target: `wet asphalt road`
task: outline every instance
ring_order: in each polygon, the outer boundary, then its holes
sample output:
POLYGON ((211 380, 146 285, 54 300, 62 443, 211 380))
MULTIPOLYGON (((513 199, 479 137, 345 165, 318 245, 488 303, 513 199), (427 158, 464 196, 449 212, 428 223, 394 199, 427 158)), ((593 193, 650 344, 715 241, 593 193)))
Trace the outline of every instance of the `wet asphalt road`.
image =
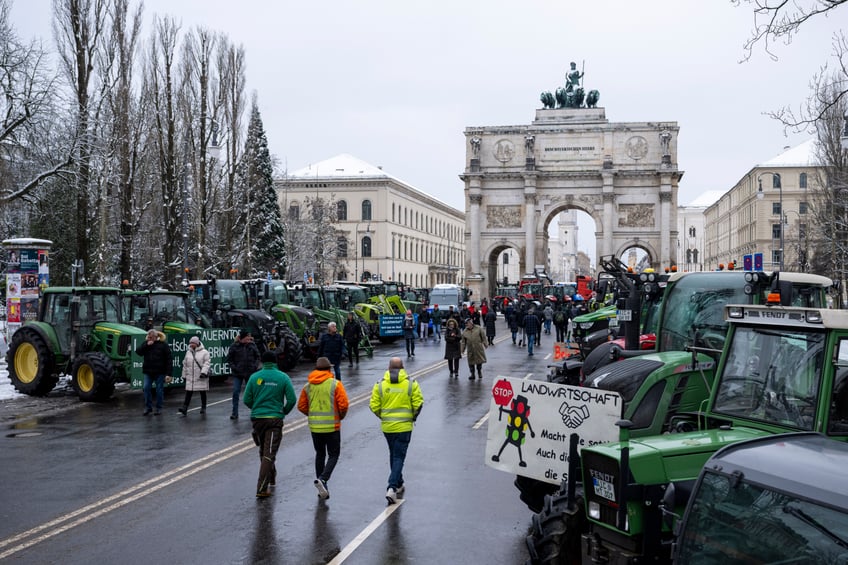
MULTIPOLYGON (((363 358, 357 369, 342 365, 342 377, 352 405, 342 425, 342 454, 329 485, 331 496, 327 502, 318 501, 314 487, 313 449, 304 416, 295 410, 286 419, 283 442, 277 459, 278 479, 274 497, 258 501, 254 496, 259 459, 250 436, 249 412, 241 406, 241 419, 231 422, 229 382, 212 387, 207 415, 201 417, 197 393, 187 418, 177 415, 183 391, 170 391, 163 415, 143 417, 140 391, 121 389, 108 404, 85 404, 58 390, 46 399, 15 399, 0 403, 0 454, 0 560, 15 563, 290 563, 295 564, 524 563, 527 557, 524 541, 532 514, 518 499, 512 476, 485 466, 486 416, 495 375, 544 379, 552 338, 543 335, 542 351, 532 358, 511 343, 501 318, 496 346, 489 348, 484 381, 469 381, 463 359, 460 378, 449 380, 441 342, 417 343, 415 359, 406 361, 403 341, 375 347, 374 358, 363 358), (384 497, 388 472, 388 451, 376 417, 368 409, 370 390, 394 354, 402 357, 422 388, 426 403, 414 431, 404 471, 407 489, 404 502, 388 508, 384 497)), ((305 362, 290 373, 297 393, 304 384, 311 365, 305 362)))

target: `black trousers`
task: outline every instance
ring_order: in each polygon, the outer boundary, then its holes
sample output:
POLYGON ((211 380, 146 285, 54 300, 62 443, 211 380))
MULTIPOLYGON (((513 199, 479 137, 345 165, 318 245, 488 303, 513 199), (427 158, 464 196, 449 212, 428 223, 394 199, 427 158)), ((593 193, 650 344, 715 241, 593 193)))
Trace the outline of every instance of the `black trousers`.
POLYGON ((458 357, 456 358, 448 359, 449 372, 453 374, 459 374, 459 366, 460 358, 458 357))
POLYGON ((271 483, 275 483, 276 475, 275 459, 282 437, 283 419, 275 418, 258 418, 252 419, 253 431, 259 443, 260 467, 257 485, 257 493, 266 493, 271 483))
POLYGON ((355 360, 358 364, 359 360, 358 342, 347 342, 346 346, 348 354, 348 358, 351 363, 355 360))
MULTIPOLYGON (((186 390, 185 394, 184 403, 184 407, 189 407, 194 391, 186 390)), ((207 391, 203 390, 202 391, 198 391, 200 395, 201 401, 201 406, 204 410, 207 405, 207 391)))
POLYGON ((315 452, 315 467, 316 477, 324 482, 328 482, 337 463, 340 455, 340 429, 333 432, 327 433, 317 433, 313 432, 311 435, 315 452))

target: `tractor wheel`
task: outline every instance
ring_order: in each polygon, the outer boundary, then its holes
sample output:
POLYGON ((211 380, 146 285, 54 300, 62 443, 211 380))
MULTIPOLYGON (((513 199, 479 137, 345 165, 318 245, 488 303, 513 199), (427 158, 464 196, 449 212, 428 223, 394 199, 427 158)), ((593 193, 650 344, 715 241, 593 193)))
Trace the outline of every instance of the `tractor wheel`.
POLYGON ((300 359, 302 351, 302 346, 295 333, 286 327, 281 334, 281 343, 278 349, 277 365, 280 370, 284 371, 288 371, 292 369, 296 366, 300 359))
POLYGON ((12 342, 7 353, 6 359, 9 370, 9 377, 16 390, 21 393, 33 396, 45 396, 53 389, 58 381, 58 376, 56 372, 54 355, 43 338, 36 332, 28 328, 21 328, 13 334, 12 342))
POLYGON ((108 400, 111 396, 115 387, 115 366, 107 355, 97 352, 91 352, 80 355, 74 362, 72 368, 71 382, 81 401, 100 402, 108 400))
POLYGON ((581 561, 581 537, 586 527, 583 498, 578 495, 572 509, 567 506, 567 497, 560 492, 553 495, 546 496, 543 510, 532 517, 532 530, 526 540, 532 563, 540 565, 579 565, 581 561))

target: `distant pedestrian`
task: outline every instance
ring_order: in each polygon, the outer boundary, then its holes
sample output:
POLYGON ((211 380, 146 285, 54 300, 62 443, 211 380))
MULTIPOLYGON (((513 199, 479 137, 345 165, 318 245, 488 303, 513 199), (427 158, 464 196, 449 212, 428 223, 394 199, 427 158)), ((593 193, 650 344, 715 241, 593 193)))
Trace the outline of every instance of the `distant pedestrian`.
POLYGON ((411 310, 407 310, 404 318, 402 322, 402 328, 406 346, 407 358, 414 357, 415 347, 415 321, 411 310))
POLYGON ((369 409, 381 420, 381 429, 388 444, 390 460, 390 471, 386 496, 388 504, 395 504, 399 498, 403 498, 405 486, 402 472, 414 424, 423 406, 424 399, 418 382, 410 378, 403 366, 403 361, 398 357, 392 357, 389 366, 382 379, 373 386, 369 409))
POLYGON ((551 327, 553 319, 553 314, 554 312, 550 302, 547 302, 543 310, 544 324, 544 333, 550 335, 551 331, 551 327))
POLYGON ((445 353, 444 357, 448 362, 450 377, 459 377, 459 362, 461 358, 461 332, 455 319, 449 318, 446 323, 444 335, 445 339, 445 353))
POLYGON ((458 327, 462 323, 462 319, 460 314, 453 305, 449 305, 449 309, 446 315, 448 320, 451 318, 457 321, 458 327))
POLYGON ((487 313, 484 316, 484 323, 486 336, 488 340, 488 345, 494 345, 494 339, 496 335, 496 325, 497 315, 494 309, 489 309, 487 313))
POLYGON ((527 312, 526 307, 523 303, 519 308, 516 309, 515 316, 515 322, 517 327, 520 334, 518 344, 520 346, 525 346, 525 340, 524 319, 527 312))
POLYGON ((539 319, 535 312, 535 308, 530 307, 530 309, 524 318, 524 332, 527 342, 528 356, 534 356, 534 346, 537 335, 540 330, 541 324, 539 319))
POLYGON ((441 327, 443 315, 443 312, 439 310, 438 304, 435 304, 431 313, 430 317, 432 324, 434 333, 434 337, 436 337, 437 341, 441 341, 441 327))
POLYGON ((210 353, 205 349, 198 336, 192 336, 182 364, 182 374, 185 384, 185 395, 183 405, 177 410, 181 415, 186 416, 194 391, 199 391, 201 402, 200 414, 205 414, 207 405, 207 393, 209 389, 210 353))
POLYGON ((165 376, 171 374, 172 368, 172 357, 170 349, 167 344, 165 334, 154 329, 147 331, 146 340, 136 349, 136 353, 143 358, 142 370, 143 376, 143 393, 145 408, 143 415, 160 415, 164 402, 164 396, 165 376), (152 387, 154 380, 156 384, 156 394, 155 413, 153 409, 152 387))
POLYGON ((319 357, 313 370, 308 377, 308 382, 301 391, 297 406, 300 411, 307 416, 315 453, 315 478, 313 483, 317 490, 319 498, 325 500, 329 498, 328 482, 340 456, 340 431, 341 421, 346 415, 349 405, 348 397, 341 381, 333 378, 330 361, 325 357, 319 357))
POLYGON ((418 317, 419 333, 419 337, 421 341, 426 340, 429 336, 429 330, 430 316, 428 311, 425 305, 422 305, 419 310, 418 317))
POLYGON ((354 313, 350 312, 344 327, 343 331, 347 354, 349 361, 349 366, 353 366, 354 358, 358 366, 359 360, 359 344, 363 335, 362 328, 358 318, 354 313))
POLYGON ((339 334, 336 322, 329 322, 326 333, 322 335, 319 341, 318 356, 327 357, 333 366, 335 378, 341 380, 340 363, 344 353, 345 343, 341 335, 339 334))
POLYGON ((241 393, 242 383, 247 381, 252 374, 261 367, 259 350, 250 332, 245 329, 241 329, 235 341, 228 350, 227 361, 231 370, 233 386, 232 393, 232 410, 230 420, 238 419, 239 398, 241 393))
POLYGON ((566 341, 569 316, 569 310, 566 303, 565 305, 558 305, 553 317, 553 322, 556 332, 556 342, 564 342, 566 341))
POLYGON ((290 378, 277 367, 274 351, 267 350, 261 356, 262 368, 250 376, 244 391, 244 404, 251 409, 251 417, 254 441, 259 445, 260 467, 256 492, 256 498, 263 498, 271 495, 269 488, 276 485, 276 475, 275 458, 281 442, 284 418, 296 406, 296 397, 290 378))
POLYGON ((470 318, 466 322, 466 328, 461 337, 461 352, 466 355, 468 366, 470 371, 469 380, 474 380, 476 376, 482 379, 482 366, 487 360, 485 350, 488 345, 483 329, 479 325, 475 325, 470 318))

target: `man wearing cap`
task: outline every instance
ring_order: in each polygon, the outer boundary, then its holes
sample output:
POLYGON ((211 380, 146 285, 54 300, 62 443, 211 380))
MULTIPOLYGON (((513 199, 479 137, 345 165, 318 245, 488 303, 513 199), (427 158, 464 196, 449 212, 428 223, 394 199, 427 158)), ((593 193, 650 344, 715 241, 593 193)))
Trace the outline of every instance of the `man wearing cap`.
POLYGON ((207 392, 209 388, 210 355, 201 342, 198 336, 192 336, 182 364, 182 375, 185 385, 185 394, 184 403, 177 411, 185 417, 194 391, 200 391, 201 405, 200 414, 205 414, 207 403, 207 392))
POLYGON ((313 483, 321 500, 330 498, 327 484, 338 461, 340 453, 340 423, 348 411, 349 403, 346 392, 341 382, 333 377, 330 360, 325 357, 318 357, 315 368, 308 376, 308 382, 301 391, 297 406, 300 411, 307 416, 315 453, 315 479, 313 483))
POLYGON ((439 309, 438 304, 434 304, 432 313, 430 314, 430 318, 432 322, 434 334, 434 336, 439 342, 441 339, 441 333, 442 313, 439 309))
POLYGON ((290 378, 277 368, 275 352, 268 350, 261 355, 262 368, 251 375, 245 387, 244 400, 245 405, 250 408, 254 440, 259 445, 260 467, 256 493, 256 498, 264 498, 271 495, 269 488, 276 485, 276 473, 275 460, 281 441, 285 416, 293 409, 296 403, 296 397, 290 378))
POLYGON ((260 366, 260 353, 249 331, 245 329, 241 329, 235 341, 229 348, 227 359, 232 375, 233 387, 231 420, 238 420, 238 413, 239 397, 241 392, 242 382, 247 380, 260 366))

